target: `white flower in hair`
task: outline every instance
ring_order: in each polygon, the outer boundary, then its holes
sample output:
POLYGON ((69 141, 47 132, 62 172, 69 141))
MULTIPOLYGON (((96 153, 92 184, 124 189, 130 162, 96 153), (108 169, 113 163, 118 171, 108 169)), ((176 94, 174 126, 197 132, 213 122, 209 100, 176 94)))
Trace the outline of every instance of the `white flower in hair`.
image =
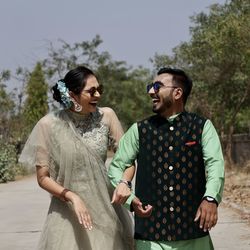
POLYGON ((71 99, 69 93, 69 91, 64 82, 60 80, 60 81, 57 82, 57 89, 59 90, 63 106, 66 108, 70 108, 72 104, 71 99))

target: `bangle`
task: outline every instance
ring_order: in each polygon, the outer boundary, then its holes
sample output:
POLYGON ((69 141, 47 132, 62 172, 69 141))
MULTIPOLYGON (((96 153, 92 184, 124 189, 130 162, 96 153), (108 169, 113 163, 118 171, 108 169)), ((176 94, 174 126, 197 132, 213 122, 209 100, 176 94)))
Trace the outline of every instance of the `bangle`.
POLYGON ((60 199, 61 200, 66 202, 67 201, 69 200, 67 199, 66 198, 65 196, 68 191, 71 191, 68 189, 64 188, 62 192, 61 192, 59 197, 60 199))

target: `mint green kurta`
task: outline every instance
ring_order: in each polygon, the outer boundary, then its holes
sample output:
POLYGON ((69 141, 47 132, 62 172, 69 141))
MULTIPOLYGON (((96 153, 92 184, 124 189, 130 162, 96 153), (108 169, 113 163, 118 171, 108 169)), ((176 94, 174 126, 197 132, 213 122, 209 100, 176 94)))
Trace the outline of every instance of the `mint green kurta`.
MULTIPOLYGON (((216 131, 211 121, 207 120, 204 126, 202 137, 202 146, 204 162, 207 175, 206 180, 206 191, 204 195, 214 197, 219 204, 221 202, 224 183, 224 161, 220 142, 216 131)), ((116 186, 118 182, 122 177, 125 168, 130 167, 136 158, 139 151, 139 135, 137 125, 137 123, 134 123, 120 140, 119 147, 109 167, 108 175, 113 186, 116 186)), ((198 239, 174 242, 150 242, 138 240, 137 243, 137 249, 158 249, 157 246, 161 249, 172 249, 181 250, 187 249, 200 250, 213 249, 209 235, 198 239), (147 248, 147 244, 151 244, 152 248, 147 248)), ((132 192, 125 205, 128 209, 135 195, 132 192)), ((169 122, 173 121, 178 115, 175 115, 167 119, 169 122)))

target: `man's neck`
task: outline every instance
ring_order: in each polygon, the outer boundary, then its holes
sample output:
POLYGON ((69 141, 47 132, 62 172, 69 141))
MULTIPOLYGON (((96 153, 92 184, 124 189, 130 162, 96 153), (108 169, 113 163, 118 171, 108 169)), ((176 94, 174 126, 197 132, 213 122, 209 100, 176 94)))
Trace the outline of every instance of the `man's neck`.
POLYGON ((180 113, 184 111, 184 107, 183 106, 181 107, 175 107, 167 109, 163 112, 159 114, 161 116, 167 119, 170 117, 180 113))

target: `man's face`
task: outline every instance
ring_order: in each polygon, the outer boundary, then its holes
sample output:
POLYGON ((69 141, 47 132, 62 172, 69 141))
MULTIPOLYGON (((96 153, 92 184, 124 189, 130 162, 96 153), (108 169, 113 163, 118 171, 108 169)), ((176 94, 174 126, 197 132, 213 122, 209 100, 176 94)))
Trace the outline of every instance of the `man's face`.
POLYGON ((173 76, 171 74, 165 73, 160 75, 156 76, 153 82, 158 84, 159 83, 160 88, 155 90, 152 86, 149 90, 148 93, 152 99, 153 105, 152 109, 154 113, 162 114, 172 107, 174 103, 174 99, 173 94, 175 90, 176 86, 175 87, 172 81, 173 76))

